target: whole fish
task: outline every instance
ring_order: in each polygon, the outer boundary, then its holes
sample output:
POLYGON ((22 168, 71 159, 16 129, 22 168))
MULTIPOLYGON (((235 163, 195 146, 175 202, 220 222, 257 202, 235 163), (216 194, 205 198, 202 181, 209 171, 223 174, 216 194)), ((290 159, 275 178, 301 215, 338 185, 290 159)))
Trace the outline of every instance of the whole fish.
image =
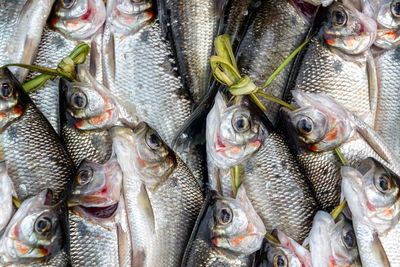
MULTIPOLYGON (((44 29, 35 60, 33 64, 55 69, 61 60, 70 54, 76 45, 80 42, 84 41, 91 45, 91 51, 84 65, 88 67, 93 75, 102 73, 100 50, 95 48, 101 45, 101 35, 100 33, 105 20, 105 7, 102 0, 91 0, 73 1, 57 0, 50 16, 48 25, 44 29)), ((58 86, 60 78, 47 81, 46 84, 37 91, 30 94, 32 99, 39 109, 47 118, 57 133, 60 133, 59 98, 58 86)), ((28 78, 33 78, 35 74, 31 73, 28 78)), ((102 75, 98 78, 101 82, 102 75)))
POLYGON ((400 156, 400 139, 396 137, 400 134, 400 126, 399 119, 400 114, 397 108, 397 104, 400 97, 398 90, 398 82, 397 78, 400 74, 400 59, 398 55, 400 48, 400 39, 398 36, 400 29, 400 18, 399 20, 400 9, 395 6, 400 7, 398 1, 386 0, 380 2, 375 14, 378 27, 377 36, 374 45, 375 62, 377 70, 379 91, 378 92, 378 103, 375 124, 375 129, 383 138, 389 144, 390 144, 395 152, 400 156))
POLYGON ((124 196, 127 209, 127 213, 132 236, 134 265, 142 266, 180 266, 185 247, 200 210, 203 203, 203 197, 200 187, 188 168, 164 143, 154 130, 142 121, 133 129, 117 127, 110 130, 113 137, 113 148, 116 154, 123 173, 124 196))
POLYGON ((358 251, 356 238, 353 227, 351 222, 342 215, 338 217, 336 222, 329 213, 322 211, 318 211, 315 216, 313 221, 313 225, 311 230, 309 239, 310 243, 310 249, 313 266, 348 266, 361 267, 360 257, 358 251))
POLYGON ((400 178, 390 170, 372 158, 368 158, 361 162, 357 169, 350 167, 342 167, 341 174, 343 178, 342 185, 343 194, 347 202, 352 214, 353 224, 356 235, 361 261, 363 266, 400 266, 400 258, 398 252, 398 246, 400 239, 400 226, 399 222, 400 212, 399 188, 400 182, 400 178))
POLYGON ((311 258, 310 252, 282 232, 278 230, 273 232, 274 237, 280 242, 276 244, 276 242, 269 239, 267 244, 263 247, 260 254, 258 258, 253 266, 262 267, 278 267, 282 266, 299 267, 312 267, 311 258))
MULTIPOLYGON (((260 7, 256 7, 255 16, 242 41, 237 56, 237 64, 242 75, 249 76, 258 87, 262 87, 269 77, 290 54, 299 46, 304 42, 312 24, 317 8, 309 4, 300 4, 298 0, 273 0, 271 1, 261 1, 260 7)), ((283 99, 285 93, 285 89, 288 83, 292 64, 288 64, 283 70, 275 79, 273 83, 262 91, 281 99, 283 99)), ((275 125, 279 116, 279 104, 260 98, 261 102, 265 105, 268 110, 266 113, 271 122, 275 125)))
POLYGON ((3 231, 12 217, 15 211, 12 198, 17 196, 16 195, 13 184, 8 174, 6 166, 4 162, 0 162, 0 205, 1 209, 0 226, 0 236, 3 231))
POLYGON ((252 108, 249 101, 243 97, 237 104, 228 104, 222 95, 218 94, 213 108, 207 118, 207 158, 209 170, 209 176, 211 187, 225 196, 232 196, 230 168, 239 165, 240 175, 240 180, 246 189, 247 194, 255 209, 262 219, 268 232, 277 228, 298 242, 302 242, 310 230, 313 216, 318 204, 313 193, 310 189, 308 179, 303 175, 295 158, 291 151, 286 137, 280 132, 273 129, 271 125, 264 123, 252 108))
POLYGON ((129 254, 128 247, 119 246, 119 239, 129 235, 129 233, 123 233, 116 220, 116 213, 121 212, 120 199, 122 184, 122 171, 115 157, 113 157, 102 165, 86 160, 82 161, 78 169, 69 203, 71 207, 68 214, 71 263, 75 266, 82 266, 86 265, 97 266, 125 266, 129 263, 124 262, 124 255, 129 254))
POLYGON ((0 239, 0 263, 5 265, 16 264, 29 264, 46 261, 58 253, 63 246, 63 236, 58 212, 59 206, 51 206, 52 198, 52 194, 51 190, 45 189, 37 195, 25 200, 15 214, 9 223, 4 233, 0 239))
POLYGON ((1 118, 0 125, 0 146, 6 165, 8 173, 14 184, 18 199, 22 201, 31 196, 39 194, 44 188, 48 188, 54 191, 54 201, 58 201, 66 185, 70 180, 75 170, 75 167, 69 155, 62 145, 61 141, 52 127, 26 94, 20 84, 8 69, 3 69, 0 73, 0 106, 1 112, 5 115, 1 118))
POLYGON ((341 3, 335 2, 321 13, 321 21, 317 36, 313 37, 304 54, 304 56, 300 63, 295 85, 295 89, 311 93, 323 93, 332 97, 346 108, 353 112, 371 125, 373 125, 376 109, 377 95, 376 76, 373 58, 368 51, 375 39, 376 33, 376 24, 374 20, 357 10, 353 4, 357 1, 348 0, 341 3))
POLYGON ((182 266, 250 266, 254 256, 254 252, 260 249, 266 231, 262 221, 255 211, 246 195, 246 189, 242 186, 238 188, 237 196, 234 198, 220 196, 215 190, 210 192, 199 217, 191 239, 186 250, 182 266))
POLYGON ((398 171, 399 162, 398 158, 393 153, 388 145, 386 145, 376 132, 364 122, 346 109, 331 97, 323 94, 307 93, 298 90, 292 91, 294 101, 293 105, 298 108, 293 111, 283 108, 283 114, 288 124, 289 133, 291 137, 296 145, 294 152, 303 170, 310 180, 314 191, 323 209, 329 211, 338 205, 340 200, 340 187, 341 183, 340 168, 342 164, 333 149, 338 148, 346 163, 350 165, 356 165, 369 156, 379 159, 382 163, 387 161, 391 163, 394 168, 398 171))
MULTIPOLYGON (((18 63, 31 64, 36 54, 36 51, 39 45, 43 28, 50 13, 54 0, 36 0, 32 1, 28 0, 20 0, 16 1, 8 0, 0 0, 0 24, 2 29, 0 36, 0 66, 9 63, 18 63)), ((21 68, 17 68, 13 70, 19 82, 23 82, 29 71, 21 68)))
POLYGON ((211 68, 209 61, 213 51, 214 39, 218 32, 219 23, 225 0, 186 0, 182 1, 174 0, 159 0, 157 3, 164 34, 168 36, 173 47, 178 61, 178 68, 184 84, 189 90, 196 106, 200 102, 207 91, 210 84, 211 68))
POLYGON ((112 147, 112 141, 108 129, 116 124, 120 118, 118 109, 114 99, 105 87, 99 83, 83 68, 83 72, 79 72, 82 81, 72 83, 62 79, 60 81, 60 105, 61 135, 67 149, 76 165, 79 165, 82 160, 86 159, 101 164, 105 163, 111 157, 112 147))

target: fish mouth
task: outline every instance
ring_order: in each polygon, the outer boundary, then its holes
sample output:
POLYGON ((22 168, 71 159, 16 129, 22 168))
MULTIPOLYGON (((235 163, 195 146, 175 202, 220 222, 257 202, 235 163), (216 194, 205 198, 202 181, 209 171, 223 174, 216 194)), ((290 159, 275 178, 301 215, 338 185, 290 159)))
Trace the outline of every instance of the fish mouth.
POLYGON ((349 54, 359 54, 365 51, 372 45, 375 40, 375 34, 369 33, 364 33, 344 35, 339 35, 334 33, 326 32, 324 35, 324 40, 329 46, 334 47, 345 52, 349 54))
POLYGON ((86 213, 92 216, 93 217, 101 219, 106 219, 110 218, 114 216, 118 208, 118 203, 116 203, 111 205, 102 207, 96 206, 98 207, 89 207, 81 205, 78 207, 81 209, 86 213))
POLYGON ((79 119, 80 118, 74 118, 74 124, 76 128, 82 130, 99 129, 109 125, 112 125, 113 120, 115 112, 115 108, 110 108, 97 116, 79 119))
POLYGON ((308 23, 311 23, 318 9, 318 7, 312 4, 306 2, 302 0, 291 0, 292 3, 302 17, 306 19, 308 23))
POLYGON ((400 43, 400 31, 389 29, 381 28, 383 29, 378 29, 377 34, 377 36, 374 44, 378 47, 385 49, 391 49, 397 47, 400 43))

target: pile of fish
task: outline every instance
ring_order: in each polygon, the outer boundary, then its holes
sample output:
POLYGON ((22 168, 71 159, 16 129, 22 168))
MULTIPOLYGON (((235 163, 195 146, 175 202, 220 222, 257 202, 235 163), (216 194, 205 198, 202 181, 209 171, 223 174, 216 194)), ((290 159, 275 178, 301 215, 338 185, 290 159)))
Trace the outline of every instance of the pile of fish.
MULTIPOLYGON (((86 60, 69 68, 73 76, 55 77, 45 72, 43 77, 51 78, 34 90, 27 90, 38 74, 19 65, 0 68, 0 266, 291 266, 316 267, 349 266, 400 266, 400 150, 400 0, 44 0, 0 0, 0 66, 15 63, 58 69, 72 63, 68 55, 82 42, 91 48, 86 60), (251 95, 233 93, 232 88, 242 87, 243 80, 230 86, 221 83, 210 63, 210 57, 222 54, 214 45, 214 39, 224 34, 229 37, 237 72, 254 86, 251 95), (275 76, 283 61, 289 63, 275 76), (272 97, 290 103, 283 106, 272 97), (294 51, 301 51, 289 61, 294 51)), ((220 64, 219 71, 227 70, 220 64)))

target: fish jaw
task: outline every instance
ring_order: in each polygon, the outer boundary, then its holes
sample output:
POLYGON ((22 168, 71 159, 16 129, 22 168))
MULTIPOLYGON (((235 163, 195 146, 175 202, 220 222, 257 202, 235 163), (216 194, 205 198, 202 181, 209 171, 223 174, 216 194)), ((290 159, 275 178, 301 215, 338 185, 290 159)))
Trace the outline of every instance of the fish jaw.
POLYGON ((392 1, 386 1, 380 5, 376 17, 377 25, 378 23, 377 37, 374 44, 378 47, 385 49, 392 49, 397 47, 400 43, 400 19, 393 16, 391 11, 391 7, 392 1))

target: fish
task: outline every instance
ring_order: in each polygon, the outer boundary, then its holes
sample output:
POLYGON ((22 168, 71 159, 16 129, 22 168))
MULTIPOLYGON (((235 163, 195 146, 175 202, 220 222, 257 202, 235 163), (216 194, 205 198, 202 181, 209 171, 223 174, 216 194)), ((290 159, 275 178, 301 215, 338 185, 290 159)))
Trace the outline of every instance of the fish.
POLYGON ((321 5, 325 7, 326 7, 333 3, 333 0, 304 0, 304 2, 310 3, 317 6, 317 5, 321 5))
MULTIPOLYGON (((132 120, 129 124, 134 126, 140 121, 144 121, 157 131, 161 138, 170 146, 177 131, 191 114, 193 103, 187 90, 182 83, 177 71, 176 64, 170 44, 162 34, 160 19, 154 16, 155 9, 149 1, 143 1, 132 2, 120 0, 107 1, 107 19, 103 37, 104 73, 104 84, 118 100, 129 115, 138 117, 138 120, 132 120)), ((189 167, 199 181, 202 180, 205 170, 202 157, 196 149, 186 148, 176 152, 189 167)))
POLYGON ((119 123, 120 115, 120 110, 114 98, 104 86, 95 80, 84 67, 78 77, 81 77, 79 82, 69 82, 61 78, 59 87, 60 107, 61 135, 64 143, 74 162, 77 166, 85 159, 95 162, 99 164, 103 164, 111 157, 112 149, 112 141, 108 129, 119 123))
MULTIPOLYGON (((56 69, 61 60, 69 55, 79 42, 85 42, 91 46, 91 50, 86 60, 82 65, 89 69, 93 76, 98 77, 99 81, 102 81, 101 55, 100 51, 96 48, 101 45, 102 27, 105 20, 105 7, 103 1, 99 0, 68 1, 64 0, 57 0, 54 6, 53 11, 50 15, 48 24, 44 27, 37 54, 33 62, 34 65, 43 66, 50 68, 56 69)), ((49 121, 58 134, 60 130, 59 90, 58 90, 60 79, 58 77, 52 80, 49 80, 38 90, 30 94, 32 100, 49 121)), ((37 76, 34 72, 30 72, 27 79, 31 79, 37 76)))
POLYGON ((342 191, 345 198, 351 211, 354 230, 356 235, 362 266, 398 266, 400 263, 397 247, 399 239, 399 218, 400 202, 398 197, 400 180, 399 176, 373 158, 365 158, 356 168, 345 166, 341 168, 342 182, 342 191))
POLYGON ((361 267, 360 257, 357 245, 357 241, 351 220, 347 219, 342 213, 335 221, 329 213, 322 211, 318 211, 314 217, 312 229, 310 230, 309 243, 313 266, 350 266, 361 267))
POLYGON ((399 114, 396 108, 397 101, 400 97, 397 88, 397 76, 400 72, 400 59, 398 56, 400 49, 400 40, 397 36, 400 29, 400 23, 398 18, 400 11, 396 9, 396 5, 400 5, 395 1, 390 1, 386 0, 379 4, 379 8, 375 11, 376 21, 378 25, 377 37, 372 48, 373 50, 378 77, 378 87, 379 85, 377 110, 374 128, 388 144, 391 144, 392 148, 397 155, 400 155, 400 141, 396 137, 400 132, 400 128, 398 118, 399 114))
POLYGON ((0 218, 0 236, 15 212, 15 207, 14 209, 12 197, 16 197, 15 189, 10 177, 9 178, 5 162, 1 162, 0 165, 0 200, 1 212, 2 216, 0 218))
POLYGON ((157 2, 161 25, 164 34, 168 39, 172 46, 178 62, 178 70, 185 88, 188 88, 195 105, 198 105, 206 93, 210 85, 211 69, 209 62, 213 49, 214 39, 217 35, 223 8, 226 1, 205 0, 207 1, 197 0, 193 1, 189 0, 182 1, 172 0, 159 0, 157 2))
POLYGON ((186 249, 182 266, 251 266, 254 257, 254 253, 261 248, 263 239, 266 232, 265 227, 261 219, 257 214, 254 209, 246 194, 246 190, 242 185, 238 190, 235 198, 221 196, 215 191, 210 191, 204 204, 202 212, 199 217, 191 239, 186 249))
POLYGON ((179 266, 188 240, 202 206, 204 199, 200 186, 194 176, 183 162, 162 140, 155 130, 144 122, 140 122, 134 129, 123 127, 115 127, 110 130, 112 137, 114 150, 123 173, 123 194, 127 209, 127 214, 132 236, 134 264, 141 266, 179 266))
POLYGON ((301 267, 309 267, 313 266, 311 262, 311 256, 309 251, 305 248, 300 245, 292 239, 284 234, 283 232, 278 230, 271 232, 278 242, 267 239, 267 242, 260 252, 258 258, 252 266, 264 267, 262 266, 269 267, 271 266, 276 267, 280 266, 301 267))
POLYGON ((354 5, 357 1, 346 1, 343 3, 335 2, 324 10, 321 9, 321 14, 315 27, 317 34, 313 37, 305 50, 298 69, 295 85, 292 89, 299 90, 309 93, 323 93, 332 97, 346 108, 372 126, 374 122, 377 102, 376 74, 373 60, 370 49, 375 40, 377 28, 376 22, 370 17, 360 12, 354 5))
POLYGON ((303 175, 300 167, 290 149, 288 139, 280 129, 275 130, 269 121, 263 118, 260 113, 252 107, 248 99, 244 98, 239 99, 237 103, 228 103, 220 93, 215 97, 215 104, 207 118, 206 140, 207 144, 207 159, 209 171, 209 177, 211 188, 217 191, 224 196, 232 196, 233 192, 231 185, 231 168, 238 165, 240 181, 246 189, 247 195, 266 227, 268 232, 278 228, 297 242, 302 242, 306 238, 311 227, 313 215, 317 211, 318 203, 312 191, 307 177, 303 175))
MULTIPOLYGON (((31 64, 35 57, 46 21, 51 11, 54 0, 41 0, 29 1, 25 0, 19 1, 2 0, 0 3, 0 24, 2 27, 0 46, 0 65, 3 65, 11 63, 16 63, 31 64)), ((12 67, 12 70, 19 81, 23 82, 29 71, 25 69, 12 67)))
MULTIPOLYGON (((116 214, 121 212, 120 199, 122 187, 122 172, 115 156, 112 156, 107 162, 102 165, 88 160, 83 160, 78 168, 74 183, 73 189, 68 201, 70 206, 68 214, 71 263, 75 266, 91 265, 94 266, 121 266, 125 259, 120 259, 120 255, 125 255, 127 247, 119 246, 119 238, 123 238, 124 233, 120 229, 116 214)), ((128 237, 128 232, 124 234, 128 237)))
POLYGON ((329 211, 338 205, 340 200, 340 194, 341 178, 340 173, 341 161, 333 150, 338 148, 346 163, 351 166, 358 164, 367 157, 374 157, 384 163, 390 163, 390 166, 398 170, 398 159, 391 149, 369 125, 348 110, 336 100, 329 96, 321 93, 310 93, 294 90, 292 93, 294 101, 292 105, 297 108, 293 111, 282 107, 282 117, 286 123, 293 150, 302 169, 310 180, 314 191, 323 211, 329 211))
MULTIPOLYGON (((300 1, 273 0, 271 1, 261 1, 260 5, 256 9, 254 17, 243 38, 237 53, 237 66, 242 76, 248 76, 255 85, 262 88, 269 77, 292 52, 305 41, 312 24, 317 8, 311 5, 305 7, 299 4, 300 1)), ((280 99, 284 97, 287 84, 290 84, 289 78, 293 64, 291 63, 275 78, 273 83, 262 91, 280 99)), ((266 115, 275 126, 279 116, 279 105, 273 102, 259 98, 267 109, 266 115)))
POLYGON ((27 199, 23 202, 7 226, 4 233, 0 239, 0 262, 5 265, 16 264, 29 264, 44 261, 56 255, 63 248, 63 237, 59 213, 60 205, 50 205, 52 201, 52 190, 45 189, 37 195, 27 199))
POLYGON ((2 114, 4 114, 0 122, 0 149, 6 165, 8 174, 11 178, 19 200, 23 201, 29 197, 39 194, 44 188, 48 188, 52 190, 54 194, 53 200, 56 202, 61 198, 65 188, 75 171, 75 167, 69 155, 65 149, 60 139, 52 127, 40 111, 38 110, 15 77, 8 69, 2 69, 0 73, 0 107, 2 114))

